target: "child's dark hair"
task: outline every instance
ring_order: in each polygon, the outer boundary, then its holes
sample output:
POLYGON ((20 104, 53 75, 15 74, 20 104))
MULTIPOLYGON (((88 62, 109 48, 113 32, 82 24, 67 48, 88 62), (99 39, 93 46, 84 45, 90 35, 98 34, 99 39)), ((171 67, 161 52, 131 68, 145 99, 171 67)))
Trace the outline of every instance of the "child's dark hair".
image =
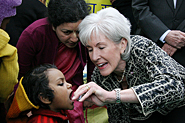
POLYGON ((48 19, 49 21, 54 27, 55 28, 60 25, 64 23, 73 23, 78 22, 78 21, 83 19, 89 14, 88 7, 85 1, 83 0, 50 0, 49 4, 48 5, 48 19))
POLYGON ((43 103, 39 98, 39 96, 41 96, 48 99, 48 100, 52 102, 54 97, 53 90, 48 86, 49 84, 49 82, 47 74, 47 70, 53 68, 57 69, 58 68, 54 65, 50 64, 45 64, 36 67, 28 72, 24 77, 22 81, 22 84, 29 99, 34 105, 39 106, 46 109, 49 109, 49 105, 43 103))

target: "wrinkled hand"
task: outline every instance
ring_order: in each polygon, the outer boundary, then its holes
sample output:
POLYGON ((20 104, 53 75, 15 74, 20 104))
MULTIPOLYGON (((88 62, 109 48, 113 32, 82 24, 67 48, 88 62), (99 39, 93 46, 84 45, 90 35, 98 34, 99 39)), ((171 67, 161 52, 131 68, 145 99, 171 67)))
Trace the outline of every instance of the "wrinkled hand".
POLYGON ((77 100, 81 94, 82 95, 84 96, 78 101, 82 102, 86 100, 87 101, 93 102, 95 104, 99 106, 104 106, 106 104, 105 100, 106 96, 109 92, 105 90, 99 86, 95 83, 93 82, 89 82, 89 83, 79 86, 77 90, 74 92, 74 96, 73 96, 72 100, 77 100))
POLYGON ((178 49, 180 49, 185 46, 185 33, 181 31, 175 30, 173 30, 169 32, 165 38, 166 43, 167 43, 172 46, 178 49))
POLYGON ((175 48, 170 45, 166 43, 165 43, 162 48, 165 52, 167 52, 168 55, 171 56, 177 51, 177 48, 175 48))

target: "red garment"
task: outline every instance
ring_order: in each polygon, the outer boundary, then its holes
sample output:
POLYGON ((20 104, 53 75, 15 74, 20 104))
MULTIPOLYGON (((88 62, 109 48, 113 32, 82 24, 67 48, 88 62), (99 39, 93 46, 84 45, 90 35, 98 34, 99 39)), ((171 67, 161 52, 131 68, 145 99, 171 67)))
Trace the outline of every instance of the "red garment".
MULTIPOLYGON (((79 79, 79 76, 83 76, 84 75, 79 75, 83 73, 79 71, 83 71, 83 67, 84 66, 80 65, 81 60, 77 57, 79 56, 77 50, 78 49, 73 48, 69 48, 65 45, 62 43, 60 43, 58 47, 58 50, 57 55, 55 59, 55 64, 59 70, 61 70, 65 76, 67 82, 71 83, 73 85, 72 88, 74 92, 77 88, 78 83, 83 85, 83 81, 79 79), (80 80, 76 84, 74 80, 78 80, 76 79, 80 80)), ((68 116, 70 123, 85 123, 83 111, 83 104, 82 102, 74 101, 74 109, 72 110, 67 110, 68 116), (72 114, 74 115, 69 115, 72 114), (75 122, 74 120, 75 118, 75 122)))
MULTIPOLYGON (((85 121, 83 109, 83 102, 75 101, 74 100, 74 104, 72 105, 74 105, 74 109, 72 110, 66 110, 67 115, 69 119, 69 121, 71 123, 85 123, 85 121), (75 118, 75 122, 74 120, 75 118), (71 115, 72 114, 74 115, 71 115)), ((71 88, 75 91, 76 90, 78 86, 74 86, 71 88)))
POLYGON ((47 109, 43 109, 41 108, 37 110, 36 109, 32 110, 32 116, 30 117, 29 118, 27 122, 28 123, 67 123, 68 118, 65 116, 64 112, 55 112, 47 109))
MULTIPOLYGON (((73 48, 69 48, 65 45, 62 43, 60 43, 58 47, 57 55, 55 59, 55 64, 59 70, 61 70, 65 76, 67 82, 68 82, 74 85, 74 83, 72 83, 72 80, 73 78, 79 70, 77 69, 82 69, 83 71, 83 69, 80 65, 80 59, 78 58, 77 49, 73 48)), ((82 80, 81 83, 78 84, 82 84, 82 80)))

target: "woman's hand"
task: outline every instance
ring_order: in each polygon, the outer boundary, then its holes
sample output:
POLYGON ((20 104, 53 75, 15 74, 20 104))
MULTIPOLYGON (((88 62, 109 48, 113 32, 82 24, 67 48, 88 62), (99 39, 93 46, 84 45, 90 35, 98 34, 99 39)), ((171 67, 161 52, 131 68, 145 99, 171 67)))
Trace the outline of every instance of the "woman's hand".
MULTIPOLYGON (((79 86, 77 90, 74 92, 74 96, 73 96, 72 100, 76 100, 81 96, 79 95, 83 95, 81 99, 79 101, 81 102, 86 100, 87 101, 93 102, 95 104, 99 106, 103 106, 107 103, 111 103, 111 101, 109 98, 110 95, 113 95, 108 93, 116 93, 111 91, 111 92, 105 90, 99 86, 95 83, 93 82, 89 82, 89 83, 79 86)), ((115 99, 111 100, 114 101, 113 100, 115 101, 115 99)), ((114 94, 113 94, 114 96, 116 95, 114 94)))

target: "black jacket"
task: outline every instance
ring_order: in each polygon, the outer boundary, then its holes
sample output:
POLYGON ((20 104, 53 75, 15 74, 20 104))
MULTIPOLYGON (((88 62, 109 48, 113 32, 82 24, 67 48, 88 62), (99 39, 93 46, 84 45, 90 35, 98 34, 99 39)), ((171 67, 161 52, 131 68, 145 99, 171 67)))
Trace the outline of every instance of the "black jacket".
POLYGON ((16 8, 16 12, 17 12, 15 16, 11 17, 10 21, 9 22, 6 27, 6 32, 9 34, 10 38, 9 44, 16 46, 17 42, 19 38, 19 37, 24 29, 29 25, 35 21, 41 18, 47 17, 46 16, 46 11, 47 9, 45 5, 38 0, 23 0, 21 5, 16 8))

